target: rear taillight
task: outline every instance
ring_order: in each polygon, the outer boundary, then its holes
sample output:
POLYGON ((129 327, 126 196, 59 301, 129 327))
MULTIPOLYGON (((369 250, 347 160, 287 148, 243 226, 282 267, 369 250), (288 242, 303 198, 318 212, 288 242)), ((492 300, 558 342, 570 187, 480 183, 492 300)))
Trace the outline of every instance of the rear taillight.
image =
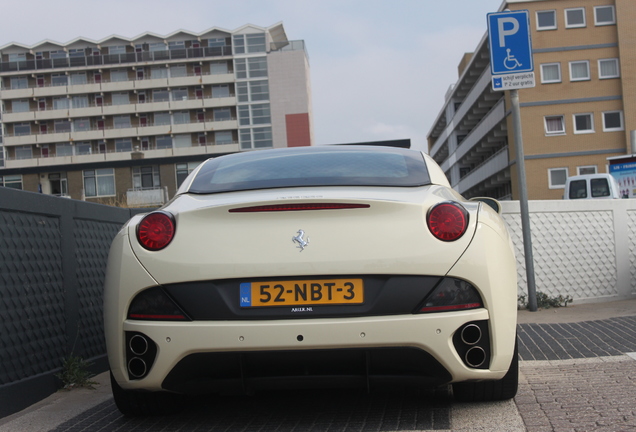
POLYGON ((456 311, 479 308, 483 307, 483 302, 476 288, 466 281, 452 278, 444 278, 442 281, 426 299, 420 307, 418 312, 422 313, 439 312, 447 312, 456 311))
POLYGON ((141 292, 132 301, 127 315, 128 319, 143 320, 184 321, 189 320, 186 315, 164 291, 158 287, 154 287, 141 292))
POLYGON ((170 243, 174 236, 175 230, 175 225, 174 218, 169 213, 163 212, 154 212, 145 216, 138 225, 137 232, 137 238, 142 247, 151 251, 157 251, 163 249, 170 243))
POLYGON ((468 224, 468 213, 462 206, 457 203, 451 202, 445 202, 436 205, 428 212, 427 219, 427 224, 432 234, 438 239, 444 241, 453 241, 459 239, 466 231, 468 224))

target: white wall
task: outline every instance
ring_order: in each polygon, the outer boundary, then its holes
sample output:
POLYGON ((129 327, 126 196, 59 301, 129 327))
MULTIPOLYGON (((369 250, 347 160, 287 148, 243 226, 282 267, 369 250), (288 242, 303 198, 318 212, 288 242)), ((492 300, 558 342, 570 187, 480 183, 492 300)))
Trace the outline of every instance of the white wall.
MULTIPOLYGON (((536 289, 551 296, 568 295, 574 298, 576 303, 584 303, 636 298, 636 199, 617 200, 570 200, 530 201, 529 205, 536 289)), ((527 281, 519 201, 502 201, 502 214, 507 224, 514 243, 517 260, 519 294, 527 294, 527 281)))

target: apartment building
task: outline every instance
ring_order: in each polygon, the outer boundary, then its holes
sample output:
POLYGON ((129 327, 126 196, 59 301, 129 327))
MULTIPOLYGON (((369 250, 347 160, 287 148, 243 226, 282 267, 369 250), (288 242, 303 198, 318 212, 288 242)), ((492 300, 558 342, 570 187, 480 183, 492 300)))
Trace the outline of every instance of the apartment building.
POLYGON ((0 47, 0 101, 2 105, 2 140, 0 144, 0 186, 73 198, 132 206, 159 205, 172 197, 183 180, 201 161, 218 155, 269 148, 312 145, 313 139, 308 57, 303 41, 289 41, 280 23, 268 28, 246 25, 233 31, 215 28, 199 33, 180 30, 168 35, 145 33, 133 38, 113 36, 97 41, 81 38, 62 44, 47 40, 32 46, 13 43, 0 47))
MULTIPOLYGON (((566 178, 571 175, 608 172, 608 158, 634 153, 629 133, 636 128, 636 29, 630 24, 636 17, 636 8, 633 0, 507 0, 498 10, 529 10, 536 87, 518 90, 521 109, 522 132, 529 199, 561 199, 566 178)), ((473 53, 465 54, 458 66, 459 79, 447 92, 444 104, 428 134, 429 154, 441 165, 454 188, 466 197, 489 196, 501 199, 519 199, 514 137, 511 115, 511 105, 507 92, 491 90, 490 55, 486 33, 473 53)))

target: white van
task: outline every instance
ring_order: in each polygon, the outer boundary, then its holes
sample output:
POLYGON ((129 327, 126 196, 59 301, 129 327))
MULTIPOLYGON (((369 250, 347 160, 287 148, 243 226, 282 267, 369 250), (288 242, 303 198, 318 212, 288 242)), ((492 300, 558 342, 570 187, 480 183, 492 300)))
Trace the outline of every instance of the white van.
POLYGON ((581 175, 569 177, 566 181, 564 195, 564 199, 612 199, 621 198, 619 191, 619 186, 615 178, 609 174, 591 174, 587 175, 581 175))

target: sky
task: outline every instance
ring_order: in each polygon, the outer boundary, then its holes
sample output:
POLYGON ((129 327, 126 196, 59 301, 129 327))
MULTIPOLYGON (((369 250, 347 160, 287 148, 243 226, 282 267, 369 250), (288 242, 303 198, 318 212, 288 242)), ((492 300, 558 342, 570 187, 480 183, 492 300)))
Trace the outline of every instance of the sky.
POLYGON ((214 27, 233 30, 247 24, 268 27, 282 22, 289 40, 304 40, 310 63, 313 121, 315 144, 322 145, 411 138, 412 147, 427 150, 426 137, 443 105, 446 92, 458 79, 457 67, 464 53, 473 51, 487 31, 486 13, 497 12, 502 0, 173 0, 30 0, 26 9, 22 2, 13 1, 3 5, 0 29, 0 47, 13 42, 30 46, 44 40, 66 43, 80 37, 98 41, 112 35, 132 38, 147 31, 164 36, 181 29, 199 33, 214 27))

